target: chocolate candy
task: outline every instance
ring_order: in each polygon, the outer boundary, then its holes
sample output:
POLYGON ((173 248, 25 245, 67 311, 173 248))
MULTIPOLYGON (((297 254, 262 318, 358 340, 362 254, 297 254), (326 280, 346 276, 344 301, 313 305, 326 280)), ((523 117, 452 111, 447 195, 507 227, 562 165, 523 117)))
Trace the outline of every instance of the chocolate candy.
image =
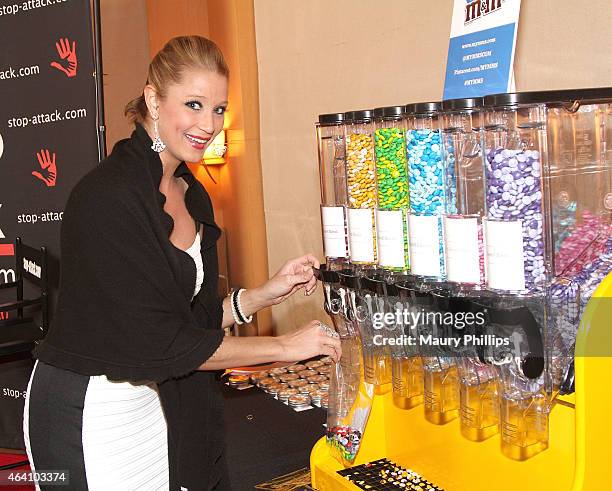
POLYGON ((264 390, 271 385, 278 383, 274 378, 270 377, 269 377, 259 381, 257 385, 264 390))
POLYGON ((259 372, 255 372, 251 374, 250 379, 251 377, 251 382, 255 385, 257 385, 259 381, 263 379, 268 378, 268 372, 266 371, 261 371, 259 372))
POLYGON ((282 367, 278 367, 280 368, 276 368, 272 369, 269 371, 270 375, 279 375, 287 373, 287 369, 282 367))
POLYGON ((307 378, 307 382, 315 384, 320 384, 328 381, 328 377, 326 375, 318 374, 314 375, 307 378))
POLYGON ((526 290, 531 291, 546 280, 545 271, 542 195, 541 188, 541 170, 540 153, 536 150, 514 150, 497 147, 486 152, 487 163, 485 169, 487 214, 488 218, 509 221, 521 221, 523 244, 524 272, 526 290))
POLYGON ((316 370, 308 369, 298 372, 299 377, 305 379, 312 376, 317 374, 316 370))
POLYGON ((444 212, 444 177, 439 130, 407 130, 407 138, 408 168, 410 192, 410 207, 412 212, 431 215, 444 212))
POLYGON ((349 206, 352 208, 376 208, 375 172, 374 159, 374 143, 371 134, 353 133, 347 136, 346 143, 346 158, 349 206))
POLYGON ((279 391, 277 395, 278 395, 279 400, 284 401, 282 402, 287 402, 288 398, 293 395, 296 395, 300 392, 296 389, 292 388, 287 388, 279 391))
MULTIPOLYGON (((407 142, 408 168, 410 195, 410 212, 416 215, 439 216, 446 212, 445 195, 445 178, 444 167, 442 157, 440 130, 422 129, 407 130, 407 142)), ((438 244, 440 256, 440 276, 443 276, 444 268, 443 234, 441 218, 438 223, 438 244)))
POLYGON ((309 361, 304 364, 308 369, 315 369, 324 365, 325 362, 322 360, 312 360, 314 361, 309 361))
POLYGON ((290 373, 288 374, 284 374, 280 376, 280 380, 283 382, 288 382, 299 379, 299 375, 296 373, 290 373))
POLYGON ((298 380, 292 380, 288 382, 289 386, 293 388, 299 388, 308 385, 308 380, 304 379, 300 379, 298 380))
POLYGON ((292 407, 302 407, 310 405, 311 401, 311 399, 309 395, 301 394, 297 394, 295 395, 291 395, 288 400, 288 404, 292 407))
POLYGON ((404 209, 408 207, 408 190, 407 165, 405 135, 401 128, 380 128, 375 131, 376 174, 378 187, 378 204, 381 209, 404 209))

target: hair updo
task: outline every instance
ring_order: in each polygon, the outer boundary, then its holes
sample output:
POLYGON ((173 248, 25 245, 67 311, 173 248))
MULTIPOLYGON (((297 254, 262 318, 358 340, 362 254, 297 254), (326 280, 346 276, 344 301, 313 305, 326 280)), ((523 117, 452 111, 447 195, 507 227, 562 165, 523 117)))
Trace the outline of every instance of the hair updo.
MULTIPOLYGON (((184 71, 190 69, 202 69, 211 71, 229 78, 229 70, 223 55, 217 45, 209 39, 196 35, 176 37, 167 42, 165 46, 157 53, 149 65, 147 83, 153 87, 161 97, 164 97, 167 86, 173 83, 180 83, 184 71)), ((148 111, 144 96, 142 93, 141 95, 127 104, 125 108, 124 113, 132 123, 141 123, 146 119, 148 111)))

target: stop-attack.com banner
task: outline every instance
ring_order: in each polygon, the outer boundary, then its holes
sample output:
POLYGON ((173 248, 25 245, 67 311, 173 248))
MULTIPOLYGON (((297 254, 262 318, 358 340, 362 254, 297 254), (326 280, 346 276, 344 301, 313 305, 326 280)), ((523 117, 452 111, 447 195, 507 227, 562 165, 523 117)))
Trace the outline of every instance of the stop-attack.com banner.
MULTIPOLYGON (((49 275, 52 305, 59 278, 59 233, 65 204, 71 190, 78 180, 97 163, 97 128, 93 46, 89 0, 0 0, 0 138, 0 284, 15 280, 14 240, 18 235, 27 244, 37 248, 44 245, 49 251, 49 275)), ((23 445, 19 420, 30 370, 23 360, 15 363, 0 363, 0 447, 19 448, 23 445)), ((14 299, 14 291, 0 291, 0 304, 14 299)), ((17 312, 0 312, 0 319, 15 316, 17 312)), ((30 291, 26 286, 26 297, 30 291)))

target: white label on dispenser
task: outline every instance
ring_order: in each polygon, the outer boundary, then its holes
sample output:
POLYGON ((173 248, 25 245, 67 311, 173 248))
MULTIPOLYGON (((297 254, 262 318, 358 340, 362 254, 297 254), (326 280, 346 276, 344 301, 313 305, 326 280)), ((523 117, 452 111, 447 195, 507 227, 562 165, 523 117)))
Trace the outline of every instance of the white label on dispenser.
POLYGON ((478 218, 458 218, 444 217, 444 229, 447 281, 462 283, 480 283, 480 265, 478 231, 478 218))
POLYGON ((383 267, 392 267, 401 268, 405 266, 404 243, 404 224, 402 211, 376 210, 376 228, 378 244, 378 264, 383 267))
POLYGON ((346 237, 345 228, 344 207, 321 207, 322 216, 323 238, 324 244, 325 256, 332 258, 343 258, 347 256, 346 245, 346 237))
POLYGON ((432 276, 437 277, 441 276, 440 233, 439 220, 439 216, 419 216, 409 214, 408 218, 409 240, 410 262, 411 273, 415 275, 424 276, 432 276))
POLYGON ((354 209, 348 208, 349 239, 350 257, 351 261, 372 263, 376 261, 374 243, 374 234, 373 209, 354 209))
POLYGON ((500 221, 484 220, 486 241, 487 283, 488 288, 500 290, 525 290, 525 275, 523 255, 523 237, 521 221, 500 221))

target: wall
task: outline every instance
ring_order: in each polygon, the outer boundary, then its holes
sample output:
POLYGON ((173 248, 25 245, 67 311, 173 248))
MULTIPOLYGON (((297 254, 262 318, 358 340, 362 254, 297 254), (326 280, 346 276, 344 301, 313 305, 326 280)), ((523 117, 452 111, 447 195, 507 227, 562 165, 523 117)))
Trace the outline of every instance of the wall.
MULTIPOLYGON (((322 259, 319 206, 320 202, 314 122, 321 113, 439 99, 442 95, 453 1, 449 0, 422 1, 410 0, 388 0, 383 3, 366 0, 254 0, 259 69, 261 149, 269 267, 271 273, 286 259, 311 250, 322 259)), ((609 0, 592 0, 588 2, 523 0, 519 28, 515 70, 518 90, 529 90, 612 85, 612 66, 607 57, 607 46, 612 45, 612 11, 609 0)), ((314 317, 325 315, 320 308, 322 298, 320 293, 313 299, 296 296, 274 310, 273 320, 278 332, 284 332, 314 317)))
POLYGON ((128 137, 131 133, 132 127, 123 114, 123 109, 128 102, 140 94, 146 80, 149 61, 149 41, 145 0, 101 0, 100 5, 102 37, 104 105, 105 109, 107 150, 109 154, 117 140, 128 137))
MULTIPOLYGON (((257 65, 256 57, 253 6, 251 0, 147 0, 147 12, 150 41, 150 53, 152 57, 172 36, 196 34, 208 37, 219 45, 230 68, 229 103, 225 124, 228 146, 227 165, 208 167, 215 184, 200 165, 192 165, 191 169, 208 191, 213 201, 217 223, 224 228, 225 236, 220 246, 221 257, 227 255, 227 271, 221 264, 221 273, 227 275, 231 287, 253 287, 267 280, 267 250, 263 203, 263 193, 259 152, 259 119, 257 65)), ((259 312, 253 324, 239 329, 241 334, 265 334, 270 332, 270 311, 259 312)))

